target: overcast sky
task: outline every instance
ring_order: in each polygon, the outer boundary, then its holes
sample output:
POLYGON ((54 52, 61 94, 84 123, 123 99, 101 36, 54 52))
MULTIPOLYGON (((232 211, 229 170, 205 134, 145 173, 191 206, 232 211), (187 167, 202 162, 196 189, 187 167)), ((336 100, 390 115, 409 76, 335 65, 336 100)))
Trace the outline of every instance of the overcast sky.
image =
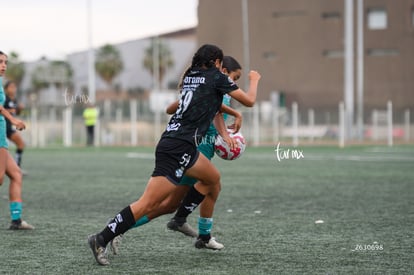
MULTIPOLYGON (((1 28, 0 41, 0 50, 7 53, 11 51, 17 51, 24 61, 32 61, 44 56, 51 58, 63 58, 70 53, 86 49, 88 45, 87 20, 87 0, 0 0, 0 24, 1 28)), ((92 0, 93 46, 98 47, 106 43, 117 43, 190 27, 197 26, 197 10, 198 0, 92 0)))

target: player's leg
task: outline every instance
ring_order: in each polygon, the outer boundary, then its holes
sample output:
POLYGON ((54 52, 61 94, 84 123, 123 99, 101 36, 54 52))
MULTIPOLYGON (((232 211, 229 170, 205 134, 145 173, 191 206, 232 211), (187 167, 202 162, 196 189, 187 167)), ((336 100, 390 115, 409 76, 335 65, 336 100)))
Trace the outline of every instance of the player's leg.
POLYGON ((154 211, 169 194, 175 190, 176 186, 164 176, 157 176, 155 177, 151 177, 144 192, 140 198, 119 212, 100 233, 89 237, 88 241, 97 262, 102 265, 106 265, 109 264, 105 251, 107 244, 117 236, 124 233, 130 229, 131 229, 135 222, 147 213, 154 211))
POLYGON ((2 185, 4 180, 4 178, 6 171, 7 162, 8 154, 9 154, 7 148, 1 147, 0 148, 0 185, 2 185))
POLYGON ((183 198, 189 190, 189 186, 182 185, 178 185, 180 186, 177 186, 173 193, 169 194, 162 202, 157 209, 145 215, 136 222, 133 226, 134 228, 142 225, 162 215, 167 214, 173 213, 178 207, 183 198))
MULTIPOLYGON (((182 217, 178 217, 174 215, 167 224, 167 228, 171 230, 180 232, 188 236, 193 237, 197 237, 198 235, 197 231, 192 228, 187 222, 187 216, 182 217)), ((185 192, 175 206, 175 209, 172 211, 176 211, 179 208, 184 197, 185 197, 189 190, 197 181, 196 179, 186 176, 184 176, 181 181, 180 184, 184 185, 187 187, 185 192)))
POLYGON ((199 154, 195 147, 189 143, 178 140, 165 138, 167 139, 161 139, 157 146, 156 151, 155 168, 144 192, 140 198, 125 208, 119 213, 115 217, 101 232, 88 238, 88 242, 95 258, 98 263, 102 265, 109 264, 105 251, 106 245, 117 236, 126 232, 134 225, 136 221, 146 214, 155 211, 168 196, 170 193, 174 192, 183 174, 189 168, 197 165, 200 159, 199 154))
POLYGON ((11 220, 11 224, 9 229, 14 230, 18 230, 22 229, 25 230, 29 230, 34 229, 34 227, 21 219, 22 209, 22 175, 20 169, 15 161, 12 157, 8 151, 8 154, 6 164, 6 175, 10 178, 9 193, 10 208, 11 220))
POLYGON ((94 126, 86 126, 87 132, 87 146, 92 146, 93 144, 94 128, 94 126))
MULTIPOLYGON (((207 244, 207 248, 220 249, 224 247, 223 245, 218 243, 213 239, 211 239, 211 231, 213 224, 213 220, 212 215, 214 210, 214 206, 219 194, 221 187, 220 180, 218 183, 211 187, 211 192, 206 196, 202 202, 200 207, 199 228, 197 236, 201 239, 199 247, 205 243, 207 244)), ((185 233, 181 230, 179 230, 179 226, 183 226, 188 223, 186 223, 187 216, 192 213, 193 209, 189 207, 186 203, 190 202, 190 204, 195 203, 192 201, 194 196, 198 196, 192 193, 188 193, 176 213, 174 217, 167 223, 167 228, 185 233)), ((211 143, 204 143, 199 146, 198 149, 200 152, 210 160, 214 157, 214 145, 211 143)), ((193 183, 195 185, 195 179, 193 183)))
MULTIPOLYGON (((198 178, 199 180, 190 190, 184 199, 178 210, 177 209, 176 217, 185 217, 192 213, 205 197, 214 202, 216 201, 220 190, 220 174, 213 164, 205 157, 201 154, 202 163, 200 160, 200 166, 194 165, 187 173, 188 176, 198 178), (198 170, 200 167, 202 171, 198 170)), ((225 247, 214 240, 209 233, 202 240, 200 235, 199 239, 196 243, 196 247, 200 248, 221 249, 225 247)), ((214 205, 209 205, 209 207, 200 214, 203 219, 209 219, 211 226, 212 224, 212 216, 214 209, 214 205)))
MULTIPOLYGON (((187 223, 187 216, 192 212, 186 212, 180 211, 179 215, 175 214, 173 218, 166 224, 168 229, 180 232, 188 236, 197 237, 198 233, 187 223)), ((200 144, 196 149, 205 156, 210 160, 211 160, 214 155, 214 145, 210 142, 214 139, 209 136, 205 136, 207 137, 203 140, 207 142, 205 142, 200 144)), ((190 186, 194 186, 198 180, 185 175, 179 184, 185 184, 190 186)), ((206 197, 201 204, 202 205, 207 197, 206 197)))
MULTIPOLYGON (((141 226, 162 215, 171 213, 175 211, 179 206, 181 201, 188 191, 190 186, 180 185, 176 187, 174 192, 168 195, 166 199, 164 199, 158 208, 151 212, 143 216, 135 222, 135 224, 130 228, 136 228, 141 226)), ((110 242, 110 246, 114 254, 118 254, 122 240, 123 234, 117 236, 110 242)), ((187 234, 192 234, 192 236, 196 237, 197 233, 194 229, 190 228, 182 228, 187 230, 187 234)))
POLYGON ((15 159, 18 166, 21 167, 23 152, 24 152, 25 144, 20 134, 19 133, 14 131, 13 133, 12 133, 8 136, 11 141, 16 144, 16 152, 15 159))

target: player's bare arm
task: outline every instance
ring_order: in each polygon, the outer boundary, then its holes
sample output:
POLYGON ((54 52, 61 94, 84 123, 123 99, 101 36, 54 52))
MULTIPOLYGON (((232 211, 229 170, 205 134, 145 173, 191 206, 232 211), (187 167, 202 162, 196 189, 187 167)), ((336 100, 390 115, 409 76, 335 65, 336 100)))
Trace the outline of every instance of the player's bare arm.
POLYGON ((234 109, 224 104, 223 103, 220 109, 220 112, 228 114, 234 117, 234 122, 232 125, 228 126, 229 129, 233 129, 233 133, 237 133, 240 129, 242 125, 242 114, 234 109))
POLYGON ((218 111, 213 120, 214 125, 217 130, 217 131, 219 134, 223 139, 230 147, 232 149, 236 149, 238 146, 238 144, 236 140, 230 137, 226 127, 222 113, 219 112, 218 111))
POLYGON ((19 130, 24 130, 26 127, 23 121, 20 120, 12 116, 9 111, 8 111, 2 106, 0 106, 0 114, 4 116, 5 118, 9 120, 12 125, 16 126, 16 129, 19 130))
POLYGON ((168 106, 166 110, 166 113, 171 115, 175 113, 178 108, 179 104, 179 100, 177 100, 175 101, 168 106))
POLYGON ((250 83, 249 84, 249 88, 247 92, 245 92, 241 89, 238 89, 233 91, 229 93, 230 96, 235 99, 242 104, 247 107, 252 107, 256 101, 258 84, 261 77, 261 75, 256 71, 250 71, 249 76, 250 83))

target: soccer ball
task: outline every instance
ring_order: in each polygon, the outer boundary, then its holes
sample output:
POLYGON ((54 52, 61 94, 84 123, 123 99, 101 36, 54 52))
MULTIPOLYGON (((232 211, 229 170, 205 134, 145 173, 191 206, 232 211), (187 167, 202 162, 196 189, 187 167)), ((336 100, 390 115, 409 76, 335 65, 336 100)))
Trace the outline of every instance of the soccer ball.
POLYGON ((215 151, 216 155, 225 160, 233 160, 238 158, 242 155, 245 150, 246 146, 244 137, 243 136, 240 132, 233 134, 231 130, 228 130, 230 137, 235 138, 238 144, 238 148, 231 150, 227 143, 226 143, 220 135, 217 135, 215 142, 215 151))

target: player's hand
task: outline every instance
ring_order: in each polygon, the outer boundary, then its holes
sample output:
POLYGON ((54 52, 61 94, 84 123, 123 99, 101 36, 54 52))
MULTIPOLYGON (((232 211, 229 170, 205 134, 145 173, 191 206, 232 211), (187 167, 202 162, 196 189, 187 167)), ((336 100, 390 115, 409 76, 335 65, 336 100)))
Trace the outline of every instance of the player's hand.
POLYGON ((249 73, 249 80, 252 81, 258 81, 261 77, 261 76, 257 71, 251 70, 249 73))
POLYGON ((242 116, 239 112, 237 116, 235 116, 234 123, 232 125, 228 126, 228 129, 232 129, 234 134, 238 132, 240 129, 242 125, 242 116))
POLYGON ((18 130, 24 130, 26 127, 25 123, 22 121, 18 119, 15 119, 15 118, 11 121, 10 121, 16 128, 18 130))
POLYGON ((236 139, 232 138, 229 135, 225 137, 222 137, 224 141, 228 144, 231 150, 237 149, 239 147, 236 139))

